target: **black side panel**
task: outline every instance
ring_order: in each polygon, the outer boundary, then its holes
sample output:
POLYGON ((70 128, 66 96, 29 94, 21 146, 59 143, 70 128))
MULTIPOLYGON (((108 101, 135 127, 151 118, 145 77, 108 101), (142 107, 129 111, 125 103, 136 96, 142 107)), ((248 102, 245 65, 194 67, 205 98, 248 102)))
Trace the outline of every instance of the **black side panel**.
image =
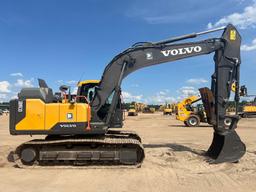
POLYGON ((70 123, 68 122, 59 122, 52 127, 52 129, 43 131, 28 130, 22 131, 24 130, 19 131, 15 130, 15 126, 12 130, 10 126, 10 131, 12 135, 90 135, 105 134, 107 131, 107 127, 103 124, 102 126, 98 125, 94 127, 94 126, 92 123, 91 126, 93 129, 89 130, 85 129, 87 128, 87 122, 70 123))
POLYGON ((16 134, 16 130, 15 128, 16 124, 18 124, 21 120, 25 118, 26 114, 26 100, 19 100, 15 99, 10 101, 10 113, 9 124, 9 128, 10 134, 14 135, 16 134))
POLYGON ((44 89, 38 88, 23 88, 18 95, 18 97, 20 100, 33 99, 40 99, 44 102, 46 102, 46 93, 42 90, 44 89))

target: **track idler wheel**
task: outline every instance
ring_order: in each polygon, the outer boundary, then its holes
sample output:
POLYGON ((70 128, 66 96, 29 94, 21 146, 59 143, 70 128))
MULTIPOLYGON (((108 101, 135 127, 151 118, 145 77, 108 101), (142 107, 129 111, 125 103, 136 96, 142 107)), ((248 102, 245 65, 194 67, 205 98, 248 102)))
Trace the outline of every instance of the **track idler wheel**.
POLYGON ((37 157, 37 153, 36 149, 32 148, 33 147, 29 147, 27 148, 23 148, 20 153, 20 158, 23 164, 28 165, 33 165, 33 164, 35 161, 37 157))
POLYGON ((206 155, 213 159, 210 163, 214 163, 214 164, 226 162, 238 162, 243 155, 244 155, 246 151, 246 147, 244 143, 243 143, 238 135, 235 130, 227 130, 226 132, 222 133, 220 133, 214 132, 213 140, 212 143, 207 152, 206 155))

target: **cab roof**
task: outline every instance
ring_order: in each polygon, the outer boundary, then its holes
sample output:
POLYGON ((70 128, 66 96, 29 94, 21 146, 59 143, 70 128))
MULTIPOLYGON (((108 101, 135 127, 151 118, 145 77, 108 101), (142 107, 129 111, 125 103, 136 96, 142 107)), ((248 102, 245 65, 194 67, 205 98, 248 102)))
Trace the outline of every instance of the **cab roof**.
POLYGON ((91 84, 89 83, 96 84, 97 84, 101 81, 99 80, 82 80, 84 81, 79 81, 77 84, 78 88, 79 87, 85 84, 91 84))

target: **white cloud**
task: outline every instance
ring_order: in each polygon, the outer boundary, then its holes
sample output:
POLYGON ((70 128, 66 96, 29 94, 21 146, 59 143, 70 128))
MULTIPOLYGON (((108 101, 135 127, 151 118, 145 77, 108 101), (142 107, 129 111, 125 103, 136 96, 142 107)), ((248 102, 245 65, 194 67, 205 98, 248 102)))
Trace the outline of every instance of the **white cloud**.
POLYGON ((152 96, 145 99, 145 103, 150 104, 165 104, 166 102, 168 103, 172 103, 176 102, 176 98, 169 96, 155 95, 156 96, 152 96))
POLYGON ((75 80, 70 80, 66 81, 62 80, 57 80, 56 83, 63 85, 63 84, 72 85, 76 85, 77 83, 77 81, 75 80))
POLYGON ((18 96, 16 95, 14 95, 10 98, 13 99, 18 99, 18 96))
POLYGON ((201 84, 209 82, 208 81, 202 78, 190 78, 192 79, 188 79, 186 82, 190 84, 201 84))
POLYGON ((251 45, 246 45, 246 44, 241 46, 241 50, 244 51, 251 51, 256 50, 256 38, 252 41, 251 45))
POLYGON ((245 7, 242 13, 234 13, 224 17, 215 23, 208 23, 208 26, 206 27, 211 28, 226 25, 226 24, 231 23, 237 26, 242 29, 246 29, 246 28, 250 27, 254 28, 256 24, 256 3, 254 0, 254 3, 252 5, 245 7))
POLYGON ((122 92, 122 96, 123 96, 125 102, 130 102, 134 101, 141 102, 148 104, 165 104, 166 102, 171 103, 178 101, 173 97, 169 95, 169 92, 171 92, 167 89, 163 89, 165 90, 162 90, 153 95, 145 97, 146 96, 140 95, 133 95, 132 93, 125 91, 122 92))
POLYGON ((122 93, 123 98, 125 102, 140 101, 142 100, 143 96, 144 95, 134 95, 128 92, 124 91, 122 93))
POLYGON ((137 87, 135 88, 139 87, 139 84, 132 84, 131 87, 137 87))
POLYGON ((77 81, 75 80, 70 80, 65 82, 68 84, 71 85, 76 85, 77 83, 77 81))
POLYGON ((0 94, 0 99, 3 100, 1 99, 6 99, 7 95, 5 94, 0 94))
POLYGON ((145 103, 150 104, 165 104, 167 101, 167 103, 171 103, 176 102, 176 99, 168 94, 170 93, 168 92, 171 92, 167 89, 160 91, 154 95, 152 96, 150 96, 145 99, 144 100, 145 103))
POLYGON ((167 94, 165 91, 161 91, 157 94, 164 96, 167 94))
POLYGON ((27 87, 33 87, 33 80, 32 79, 30 80, 17 79, 16 83, 14 85, 17 87, 22 87, 20 88, 27 87))
POLYGON ((0 81, 0 92, 3 93, 10 93, 11 92, 9 88, 10 88, 11 85, 10 84, 8 81, 0 81))
POLYGON ((15 73, 11 73, 10 76, 19 77, 23 77, 23 74, 19 72, 15 73))
POLYGON ((65 83, 64 82, 63 80, 57 80, 56 83, 61 84, 65 83))
POLYGON ((191 86, 185 86, 181 87, 178 91, 178 93, 182 94, 180 96, 180 98, 183 98, 194 95, 198 95, 199 93, 197 89, 195 87, 191 86))

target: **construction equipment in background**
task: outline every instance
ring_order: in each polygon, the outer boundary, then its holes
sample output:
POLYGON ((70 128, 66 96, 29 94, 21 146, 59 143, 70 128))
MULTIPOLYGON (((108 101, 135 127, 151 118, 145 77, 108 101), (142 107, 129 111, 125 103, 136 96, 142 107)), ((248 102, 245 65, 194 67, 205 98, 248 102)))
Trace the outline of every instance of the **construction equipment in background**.
POLYGON ((243 110, 240 114, 241 117, 245 118, 252 117, 256 117, 256 103, 254 99, 254 102, 252 102, 243 106, 243 110))
POLYGON ((184 122, 185 126, 192 127, 198 126, 200 123, 201 122, 207 122, 207 119, 206 114, 202 105, 197 105, 196 111, 191 105, 201 100, 201 97, 195 95, 193 96, 189 96, 189 97, 184 99, 180 102, 176 104, 176 119, 181 121, 184 122))
POLYGON ((172 114, 174 110, 173 111, 174 107, 172 107, 176 105, 166 103, 164 106, 163 111, 163 115, 172 115, 172 114))
MULTIPOLYGON (((236 113, 232 118, 231 126, 226 129, 224 125, 227 103, 230 96, 231 85, 234 81, 239 88, 240 50, 241 38, 239 33, 233 25, 228 26, 197 33, 194 33, 157 42, 136 43, 131 47, 114 57, 106 67, 100 81, 85 81, 79 84, 76 98, 72 101, 69 87, 65 86, 60 87, 63 97, 55 97, 52 90, 43 80, 39 80, 39 88, 25 88, 20 91, 18 98, 10 101, 10 134, 15 135, 46 135, 46 139, 35 139, 24 143, 17 147, 13 158, 18 166, 49 165, 100 165, 104 164, 117 165, 133 165, 140 166, 144 158, 144 150, 140 138, 135 132, 113 130, 109 128, 121 128, 123 124, 123 111, 121 101, 121 84, 123 79, 136 70, 146 67, 196 56, 214 53, 215 70, 212 76, 212 89, 204 88, 200 91, 207 117, 211 116, 214 132, 213 141, 206 154, 211 159, 211 163, 236 162, 245 154, 246 147, 239 137, 235 130, 239 117, 236 113), (179 41, 220 30, 224 31, 220 38, 211 38, 194 42, 178 43, 179 41)), ((239 103, 239 89, 235 91, 235 101, 239 103)))
POLYGON ((128 116, 137 116, 138 114, 138 107, 136 102, 132 102, 129 107, 128 114, 128 116))
MULTIPOLYGON (((190 127, 194 127, 199 126, 201 122, 203 123, 207 123, 211 125, 212 122, 211 117, 212 116, 207 115, 207 114, 202 103, 197 103, 202 100, 200 96, 193 95, 195 96, 188 96, 190 97, 184 99, 176 105, 176 119, 181 121, 184 122, 185 126, 190 127)), ((230 126, 232 120, 231 119, 231 118, 226 115, 224 121, 225 126, 228 127, 230 126)))
POLYGON ((145 113, 155 113, 156 109, 153 107, 146 106, 144 107, 142 112, 145 113))
POLYGON ((0 110, 4 110, 3 111, 5 110, 9 111, 9 102, 3 102, 5 103, 0 103, 0 110))
POLYGON ((147 105, 143 103, 137 103, 137 110, 138 112, 142 112, 143 110, 147 105))
POLYGON ((253 97, 253 100, 251 102, 247 103, 241 107, 242 109, 239 113, 239 114, 242 118, 255 117, 256 117, 256 95, 248 95, 247 91, 247 87, 244 85, 242 86, 241 86, 240 90, 241 94, 240 95, 244 97, 253 97))

